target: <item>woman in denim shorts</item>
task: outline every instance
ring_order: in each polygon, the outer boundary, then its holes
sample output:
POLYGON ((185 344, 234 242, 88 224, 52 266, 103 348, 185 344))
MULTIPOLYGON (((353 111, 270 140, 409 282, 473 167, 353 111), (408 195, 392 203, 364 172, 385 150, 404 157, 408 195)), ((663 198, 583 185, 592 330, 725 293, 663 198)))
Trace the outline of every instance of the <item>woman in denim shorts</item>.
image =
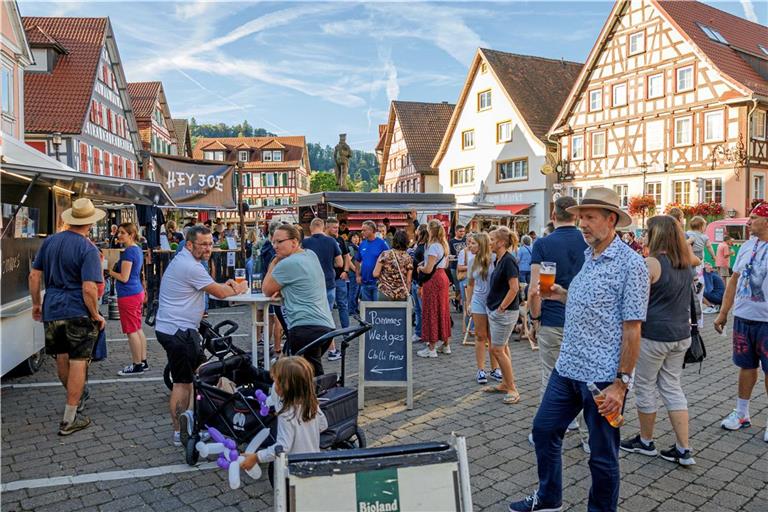
MULTIPOLYGON (((476 379, 478 384, 487 384, 487 378, 484 365, 487 344, 489 346, 488 323, 486 301, 490 285, 490 280, 494 267, 495 256, 490 249, 490 239, 487 233, 475 233, 468 237, 466 250, 475 256, 467 271, 468 279, 466 290, 466 301, 468 312, 472 317, 475 328, 476 340, 475 348, 477 367, 476 379)), ((493 355, 491 355, 491 377, 498 381, 502 381, 502 374, 498 364, 493 355)))

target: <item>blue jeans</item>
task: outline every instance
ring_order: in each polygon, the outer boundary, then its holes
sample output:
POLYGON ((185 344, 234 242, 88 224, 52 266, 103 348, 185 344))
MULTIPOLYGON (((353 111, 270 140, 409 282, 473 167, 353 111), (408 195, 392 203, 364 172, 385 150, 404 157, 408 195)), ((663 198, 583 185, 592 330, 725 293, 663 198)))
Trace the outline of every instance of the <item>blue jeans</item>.
MULTIPOLYGON (((562 377, 555 368, 552 373, 542 401, 533 423, 533 440, 535 444, 539 481, 538 497, 544 506, 559 506, 562 502, 562 442, 568 425, 583 408, 589 432, 589 444, 591 451, 589 462, 592 479, 587 510, 591 512, 606 511, 616 512, 619 495, 620 475, 618 454, 619 450, 620 434, 619 429, 611 427, 607 420, 601 416, 590 392, 584 383, 562 377)), ((611 382, 595 383, 601 389, 608 386, 611 382)))
POLYGON ((372 282, 364 283, 360 284, 360 301, 377 301, 378 292, 376 280, 372 282))
POLYGON ((415 321, 414 334, 420 338, 422 334, 422 321, 421 300, 418 294, 419 285, 412 281, 412 287, 413 309, 415 316, 415 321))
POLYGON ((349 284, 348 295, 348 312, 352 314, 359 314, 358 300, 359 286, 356 280, 356 272, 349 272, 349 279, 348 286, 349 284))
POLYGON ((349 327, 348 300, 348 282, 338 278, 335 282, 336 285, 335 290, 335 300, 339 316, 340 323, 342 328, 349 327))

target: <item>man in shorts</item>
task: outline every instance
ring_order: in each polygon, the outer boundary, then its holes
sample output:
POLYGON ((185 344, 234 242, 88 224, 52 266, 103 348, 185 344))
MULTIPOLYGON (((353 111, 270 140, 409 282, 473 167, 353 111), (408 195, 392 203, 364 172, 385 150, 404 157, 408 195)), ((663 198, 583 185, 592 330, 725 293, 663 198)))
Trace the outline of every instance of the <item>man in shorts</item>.
MULTIPOLYGON (((766 389, 768 393, 768 202, 762 202, 752 210, 747 225, 752 237, 742 245, 734 265, 732 278, 728 282, 719 314, 714 323, 715 331, 723 333, 731 306, 734 310, 733 341, 733 362, 739 368, 738 387, 738 396, 735 409, 721 423, 722 428, 729 430, 737 430, 751 426, 749 410, 749 403, 753 389, 758 379, 758 366, 762 366, 766 389)), ((763 437, 764 442, 768 442, 768 425, 763 437)))
POLYGON ((160 286, 159 301, 155 327, 157 339, 166 351, 173 382, 169 405, 174 432, 172 441, 176 447, 186 443, 191 433, 193 418, 191 408, 193 394, 192 378, 196 369, 204 360, 198 328, 205 311, 205 292, 220 300, 247 291, 247 281, 239 284, 230 279, 224 284, 216 283, 201 264, 210 258, 213 246, 212 231, 204 226, 194 226, 188 230, 184 249, 175 256, 164 273, 160 286))
POLYGON ((88 367, 100 330, 104 329, 106 323, 98 308, 98 285, 104 280, 98 249, 87 238, 92 225, 105 217, 106 212, 95 208, 90 200, 82 198, 74 201, 73 206, 62 213, 62 220, 68 225, 67 229, 47 238, 36 255, 29 278, 29 285, 33 306, 33 320, 44 322, 46 352, 56 359, 58 376, 67 392, 64 414, 59 426, 58 435, 66 436, 87 427, 92 420, 82 414, 88 395, 84 390, 88 367), (44 301, 42 300, 41 285, 44 281, 46 292, 44 301))

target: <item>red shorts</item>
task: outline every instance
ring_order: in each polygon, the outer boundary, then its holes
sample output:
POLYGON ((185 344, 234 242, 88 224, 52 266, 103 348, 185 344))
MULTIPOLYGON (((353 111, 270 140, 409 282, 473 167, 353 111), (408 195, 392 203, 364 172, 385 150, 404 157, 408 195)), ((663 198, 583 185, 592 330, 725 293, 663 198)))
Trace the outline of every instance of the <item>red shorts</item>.
POLYGON ((144 297, 144 291, 137 294, 118 298, 118 308, 120 316, 120 320, 123 333, 130 334, 141 330, 142 326, 142 309, 144 297))

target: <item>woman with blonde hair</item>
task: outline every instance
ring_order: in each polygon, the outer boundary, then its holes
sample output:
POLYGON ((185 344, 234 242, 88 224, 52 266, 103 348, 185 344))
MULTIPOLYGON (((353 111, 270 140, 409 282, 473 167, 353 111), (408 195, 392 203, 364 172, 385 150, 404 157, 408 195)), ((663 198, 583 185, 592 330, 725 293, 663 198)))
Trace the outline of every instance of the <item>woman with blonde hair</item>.
POLYGON ((449 290, 450 282, 445 270, 448 265, 449 248, 444 227, 441 221, 434 219, 428 223, 428 230, 429 236, 425 252, 425 261, 419 265, 418 270, 423 274, 421 290, 422 306, 422 339, 429 345, 416 353, 419 357, 436 358, 438 350, 445 354, 451 354, 449 343, 451 334, 451 323, 449 305, 449 290))
MULTIPOLYGON (((488 328, 488 320, 486 302, 490 284, 490 279, 494 269, 495 256, 490 249, 490 239, 487 233, 474 233, 468 238, 467 249, 475 256, 472 265, 468 270, 468 284, 466 290, 466 308, 472 316, 475 327, 475 334, 476 338, 475 351, 477 366, 477 372, 476 379, 478 384, 487 384, 487 376, 484 366, 486 347, 489 343, 488 328)), ((495 357, 491 354, 491 370, 490 375, 498 381, 502 380, 502 375, 495 357)))
POLYGON ((519 268, 513 252, 516 248, 517 236, 506 227, 502 226, 490 233, 490 247, 496 256, 495 267, 490 279, 489 290, 486 300, 491 346, 491 353, 498 361, 502 375, 502 383, 498 386, 486 388, 486 392, 505 394, 503 401, 506 404, 514 404, 520 401, 520 395, 516 387, 508 341, 519 316, 519 268))
POLYGON ((683 465, 695 464, 689 445, 687 400, 681 386, 682 368, 685 354, 691 343, 690 323, 691 319, 692 292, 691 287, 692 267, 697 261, 691 256, 682 228, 672 216, 662 215, 649 218, 647 240, 649 255, 646 259, 651 284, 646 319, 641 328, 641 344, 635 372, 635 389, 640 429, 639 434, 622 442, 620 446, 623 451, 651 456, 659 454, 653 442, 654 425, 657 412, 656 394, 657 390, 667 410, 676 438, 676 444, 669 449, 660 451, 662 458, 683 465))

